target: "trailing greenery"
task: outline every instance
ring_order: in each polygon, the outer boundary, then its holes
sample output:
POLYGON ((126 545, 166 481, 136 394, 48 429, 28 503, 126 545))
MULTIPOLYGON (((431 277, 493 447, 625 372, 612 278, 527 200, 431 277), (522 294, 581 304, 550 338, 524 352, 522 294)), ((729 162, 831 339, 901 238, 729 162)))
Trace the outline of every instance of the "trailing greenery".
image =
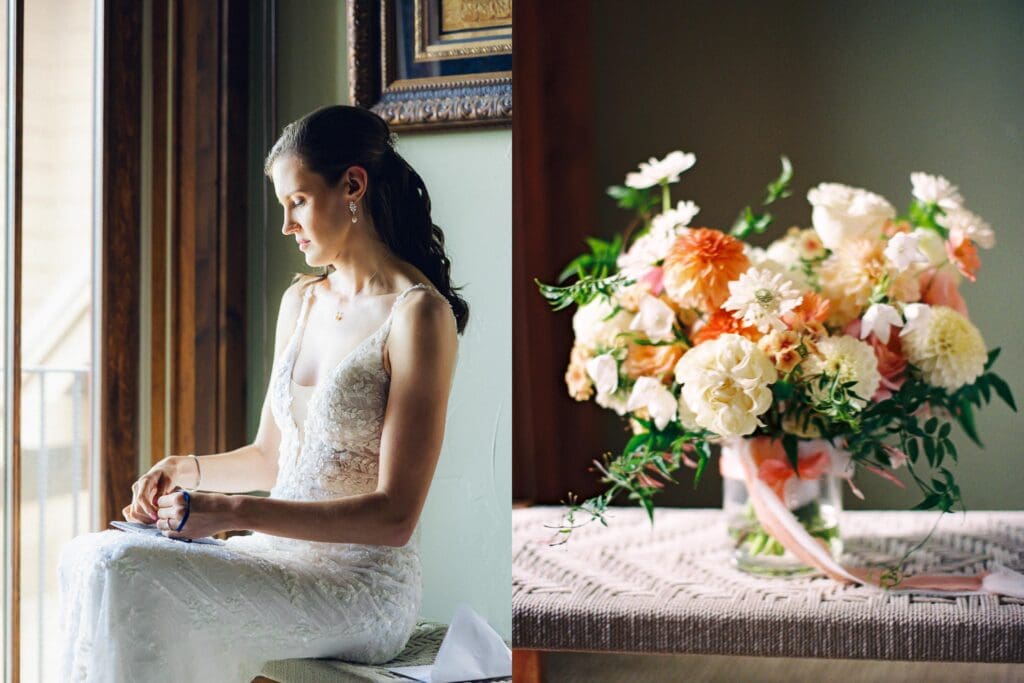
MULTIPOLYGON (((746 206, 730 230, 730 234, 741 239, 745 239, 752 234, 761 234, 770 226, 773 220, 772 214, 768 212, 755 213, 751 206, 746 206)), ((781 199, 791 196, 792 192, 790 186, 793 175, 793 170, 790 160, 785 156, 781 156, 782 171, 779 176, 767 186, 765 198, 762 202, 761 206, 768 206, 781 199)))

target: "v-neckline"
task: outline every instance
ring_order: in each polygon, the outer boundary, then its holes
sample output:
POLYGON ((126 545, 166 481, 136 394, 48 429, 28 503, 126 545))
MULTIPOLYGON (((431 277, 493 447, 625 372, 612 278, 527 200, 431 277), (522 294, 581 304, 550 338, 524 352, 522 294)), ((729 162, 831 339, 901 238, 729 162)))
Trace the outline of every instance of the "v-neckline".
POLYGON ((294 380, 294 367, 301 349, 309 314, 315 294, 311 288, 302 312, 301 324, 297 330, 297 336, 291 356, 288 372, 289 380, 297 386, 307 389, 312 389, 312 394, 340 367, 347 361, 371 339, 377 335, 390 321, 396 304, 404 292, 400 292, 396 297, 386 318, 375 330, 365 337, 320 378, 319 382, 309 385, 300 384, 294 380))

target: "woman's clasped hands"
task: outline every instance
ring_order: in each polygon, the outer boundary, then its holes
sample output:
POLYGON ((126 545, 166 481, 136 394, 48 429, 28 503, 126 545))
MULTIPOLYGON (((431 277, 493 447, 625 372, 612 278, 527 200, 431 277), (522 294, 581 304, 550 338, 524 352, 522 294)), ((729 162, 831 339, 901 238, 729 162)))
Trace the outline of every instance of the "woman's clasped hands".
POLYGON ((167 536, 174 538, 199 538, 235 528, 230 497, 219 493, 180 490, 195 486, 198 482, 198 466, 193 456, 169 456, 160 461, 134 483, 132 487, 133 498, 131 503, 122 510, 125 520, 145 524, 153 524, 167 536))

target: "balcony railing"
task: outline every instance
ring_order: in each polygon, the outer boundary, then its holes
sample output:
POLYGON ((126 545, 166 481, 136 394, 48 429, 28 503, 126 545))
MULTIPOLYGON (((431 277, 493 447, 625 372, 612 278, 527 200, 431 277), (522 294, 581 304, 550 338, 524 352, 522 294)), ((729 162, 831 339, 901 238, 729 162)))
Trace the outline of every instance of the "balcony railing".
POLYGON ((61 626, 59 622, 57 560, 61 547, 72 538, 87 529, 95 490, 87 461, 89 368, 48 366, 23 366, 22 405, 22 470, 23 474, 22 531, 22 675, 28 681, 33 667, 38 681, 57 681, 56 658, 43 655, 57 649, 61 626), (66 412, 70 400, 70 415, 66 412))

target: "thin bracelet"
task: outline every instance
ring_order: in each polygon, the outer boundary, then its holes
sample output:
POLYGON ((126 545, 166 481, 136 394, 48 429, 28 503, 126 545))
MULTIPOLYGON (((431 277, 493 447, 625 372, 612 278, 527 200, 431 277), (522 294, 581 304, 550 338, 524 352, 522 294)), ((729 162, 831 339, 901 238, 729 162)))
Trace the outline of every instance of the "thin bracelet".
POLYGON ((197 481, 195 486, 191 487, 193 490, 198 489, 201 481, 201 469, 199 464, 198 459, 194 454, 188 454, 187 457, 191 458, 195 462, 197 470, 197 481))

